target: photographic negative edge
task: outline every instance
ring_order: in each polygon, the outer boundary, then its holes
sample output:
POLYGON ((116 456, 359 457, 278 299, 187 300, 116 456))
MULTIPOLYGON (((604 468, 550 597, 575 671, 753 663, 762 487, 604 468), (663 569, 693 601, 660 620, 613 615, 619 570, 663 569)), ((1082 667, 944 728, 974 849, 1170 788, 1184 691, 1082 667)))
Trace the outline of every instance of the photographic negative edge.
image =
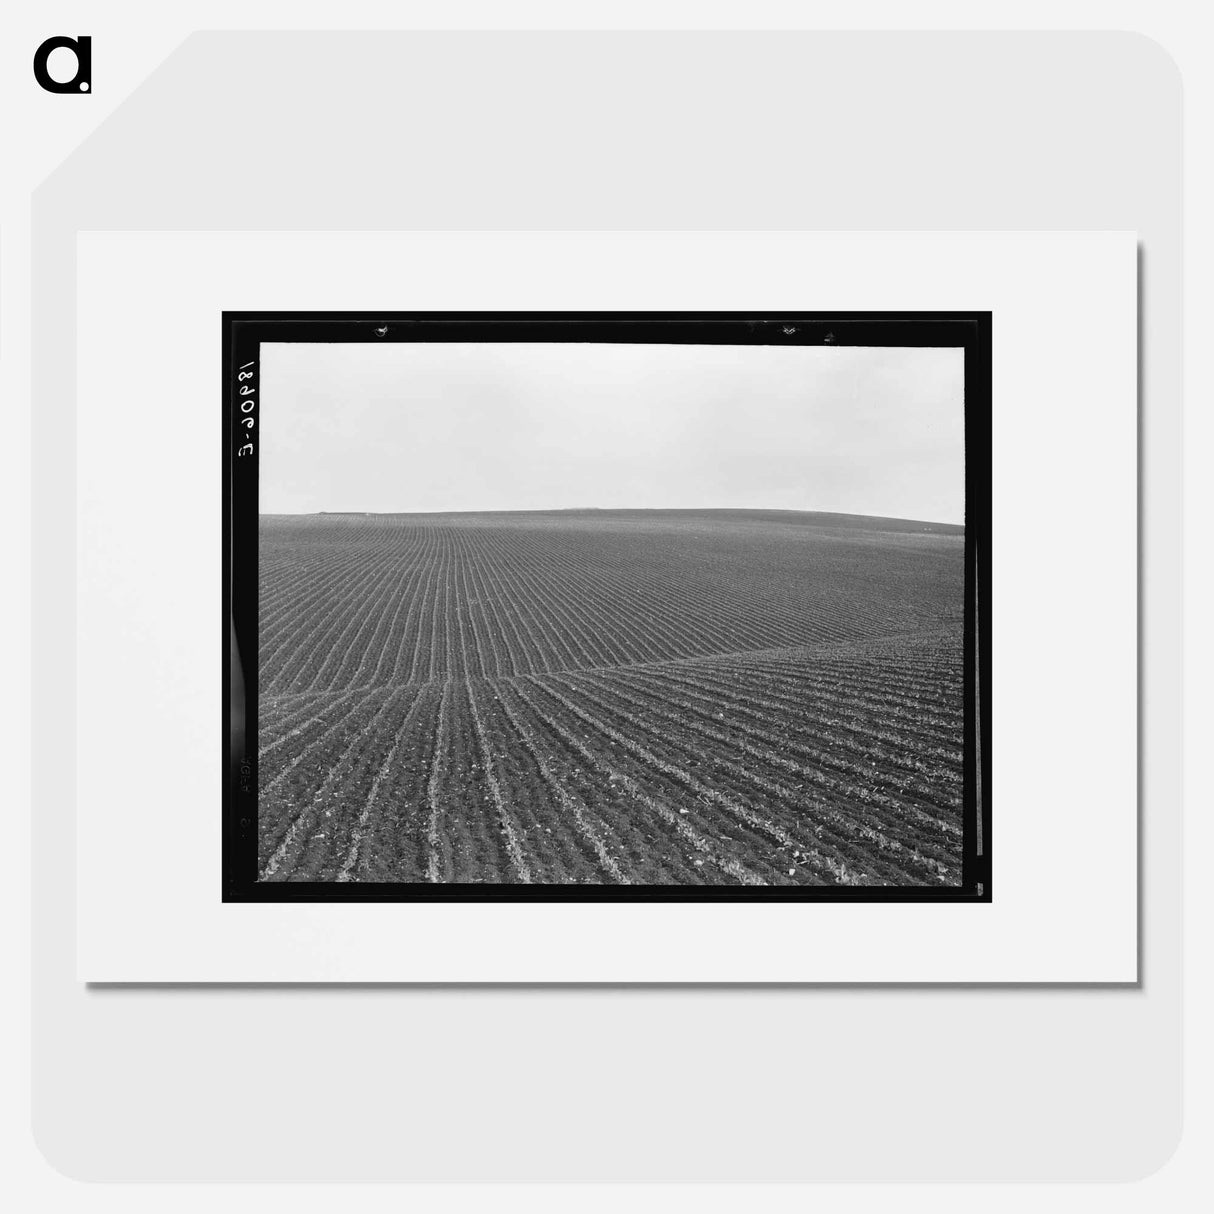
POLYGON ((991 809, 990 718, 991 590, 991 316, 990 312, 824 313, 223 313, 223 515, 224 712, 223 901, 659 901, 991 901, 991 809), (255 451, 235 454, 244 441, 242 418, 258 419, 259 353, 263 342, 418 342, 506 341, 716 345, 960 346, 965 350, 964 716, 963 871, 959 888, 900 885, 819 886, 719 885, 534 885, 488 882, 270 882, 257 880, 257 591, 258 459, 255 451))

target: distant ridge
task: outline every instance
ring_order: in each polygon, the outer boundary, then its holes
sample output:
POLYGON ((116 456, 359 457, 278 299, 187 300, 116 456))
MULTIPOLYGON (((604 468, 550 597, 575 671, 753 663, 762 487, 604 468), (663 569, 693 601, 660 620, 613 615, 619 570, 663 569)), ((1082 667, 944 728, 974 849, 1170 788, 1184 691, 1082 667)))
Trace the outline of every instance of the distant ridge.
MULTIPOLYGON (((806 511, 772 508, 606 508, 587 506, 583 507, 561 507, 542 510, 351 511, 316 511, 311 516, 342 517, 502 517, 515 516, 534 517, 551 516, 562 517, 591 516, 597 519, 621 518, 724 519, 797 525, 841 527, 873 531, 922 532, 963 535, 965 525, 935 521, 824 511, 806 511)), ((308 517, 284 514, 273 517, 308 517)))

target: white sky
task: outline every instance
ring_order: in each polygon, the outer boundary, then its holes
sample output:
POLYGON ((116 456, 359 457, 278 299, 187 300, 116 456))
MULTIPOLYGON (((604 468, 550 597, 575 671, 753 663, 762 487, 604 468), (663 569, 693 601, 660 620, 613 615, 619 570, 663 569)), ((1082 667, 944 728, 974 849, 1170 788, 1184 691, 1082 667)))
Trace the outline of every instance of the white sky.
POLYGON ((956 523, 964 522, 963 351, 952 349, 500 343, 280 344, 261 346, 260 509, 263 514, 332 511, 408 512, 578 508, 766 508, 834 511, 956 523))

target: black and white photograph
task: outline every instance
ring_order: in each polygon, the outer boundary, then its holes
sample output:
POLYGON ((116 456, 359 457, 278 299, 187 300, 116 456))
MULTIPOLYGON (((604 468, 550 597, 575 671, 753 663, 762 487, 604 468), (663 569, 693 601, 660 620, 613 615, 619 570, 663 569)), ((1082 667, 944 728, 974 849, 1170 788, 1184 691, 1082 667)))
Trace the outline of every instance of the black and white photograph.
POLYGON ((979 566, 986 569, 987 315, 827 316, 283 316, 227 314, 225 330, 229 544, 229 803, 225 819, 225 896, 518 896, 833 897, 989 897, 989 804, 981 807, 979 566))

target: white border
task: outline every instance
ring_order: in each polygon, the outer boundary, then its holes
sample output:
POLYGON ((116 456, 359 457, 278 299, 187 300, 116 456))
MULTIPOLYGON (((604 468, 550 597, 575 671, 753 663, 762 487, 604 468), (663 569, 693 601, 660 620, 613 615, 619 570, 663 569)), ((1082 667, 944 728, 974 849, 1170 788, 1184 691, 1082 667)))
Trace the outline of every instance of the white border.
POLYGON ((78 976, 91 981, 503 981, 1130 982, 1136 980, 1136 252, 1133 234, 613 233, 81 233, 78 242, 78 976), (987 310, 994 312, 994 890, 992 905, 773 904, 223 905, 219 899, 219 314, 222 309, 987 310))

